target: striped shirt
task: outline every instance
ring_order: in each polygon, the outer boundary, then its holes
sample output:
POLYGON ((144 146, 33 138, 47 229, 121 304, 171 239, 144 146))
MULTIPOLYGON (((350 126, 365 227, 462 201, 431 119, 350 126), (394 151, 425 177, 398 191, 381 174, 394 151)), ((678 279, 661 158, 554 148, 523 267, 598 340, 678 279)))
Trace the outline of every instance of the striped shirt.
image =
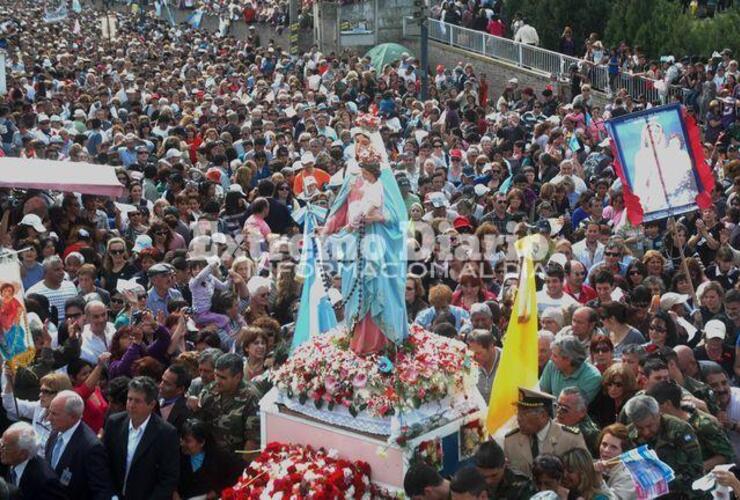
POLYGON ((56 307, 58 312, 58 319, 61 324, 65 319, 65 302, 69 299, 77 296, 78 292, 74 284, 70 281, 63 281, 58 289, 49 288, 43 280, 26 290, 26 296, 33 294, 37 294, 45 296, 49 301, 50 305, 56 307))

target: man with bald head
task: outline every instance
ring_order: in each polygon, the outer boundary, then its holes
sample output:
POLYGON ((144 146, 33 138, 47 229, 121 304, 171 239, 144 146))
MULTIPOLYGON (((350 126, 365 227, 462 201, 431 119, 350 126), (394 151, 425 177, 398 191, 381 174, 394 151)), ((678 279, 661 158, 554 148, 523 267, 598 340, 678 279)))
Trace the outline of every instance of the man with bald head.
POLYGON ((85 403, 75 391, 65 390, 58 393, 51 402, 48 412, 48 418, 52 428, 52 432, 45 446, 45 458, 59 478, 63 487, 70 498, 85 500, 97 500, 110 499, 113 494, 111 479, 105 449, 90 427, 81 421, 85 403))
POLYGON ((598 329, 597 325, 598 319, 598 315, 595 309, 586 306, 582 306, 575 310, 571 319, 571 325, 564 328, 558 332, 558 337, 565 335, 574 335, 588 350, 592 338, 594 334, 598 333, 598 329))
POLYGON ((698 380, 701 379, 701 375, 698 363, 691 348, 685 345, 678 345, 673 348, 677 355, 678 361, 678 365, 682 373, 686 376, 694 378, 698 380))
POLYGON ((94 300, 87 303, 85 307, 85 324, 81 334, 82 341, 80 358, 93 365, 97 363, 100 355, 106 352, 110 352, 112 340, 116 330, 113 324, 108 321, 108 310, 106 305, 100 301, 94 300))

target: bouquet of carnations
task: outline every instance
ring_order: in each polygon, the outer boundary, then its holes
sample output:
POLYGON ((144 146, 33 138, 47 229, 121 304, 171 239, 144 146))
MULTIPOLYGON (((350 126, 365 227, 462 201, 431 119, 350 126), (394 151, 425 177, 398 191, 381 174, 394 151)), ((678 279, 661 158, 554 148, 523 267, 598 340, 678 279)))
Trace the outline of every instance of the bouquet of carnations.
POLYGON ((457 397, 465 397, 475 385, 477 373, 474 369, 471 353, 463 342, 435 335, 414 324, 405 343, 385 355, 377 354, 359 356, 350 349, 347 332, 337 331, 315 336, 299 347, 286 363, 272 374, 272 380, 280 392, 291 399, 297 399, 301 405, 312 404, 318 409, 333 410, 344 406, 353 417, 364 411, 373 418, 388 418, 400 411, 410 411, 430 402, 441 402, 448 397, 451 405, 457 397))
POLYGON ((383 493, 376 490, 370 481, 370 466, 365 462, 340 459, 333 452, 296 445, 273 442, 268 444, 261 454, 251 462, 236 485, 223 491, 220 498, 227 500, 334 500, 344 499, 360 500, 383 497, 383 493))

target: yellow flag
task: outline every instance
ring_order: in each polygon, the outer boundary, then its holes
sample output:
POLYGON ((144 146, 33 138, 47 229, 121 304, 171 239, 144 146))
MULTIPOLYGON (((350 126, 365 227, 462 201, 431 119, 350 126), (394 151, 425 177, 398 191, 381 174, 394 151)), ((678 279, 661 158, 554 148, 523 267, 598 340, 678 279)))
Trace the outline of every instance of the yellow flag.
POLYGON ((534 388, 538 382, 538 331, 535 274, 530 245, 531 240, 525 238, 516 242, 517 250, 521 256, 521 265, 519 285, 503 345, 502 355, 493 384, 488 409, 486 427, 489 435, 493 435, 515 416, 519 387, 534 388))

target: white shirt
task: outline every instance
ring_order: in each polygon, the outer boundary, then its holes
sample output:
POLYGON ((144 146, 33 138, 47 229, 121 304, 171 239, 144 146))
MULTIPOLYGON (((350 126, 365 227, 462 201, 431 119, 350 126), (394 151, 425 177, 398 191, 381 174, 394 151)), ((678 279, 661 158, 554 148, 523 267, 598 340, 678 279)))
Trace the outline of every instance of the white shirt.
POLYGON ((116 330, 113 324, 108 322, 105 328, 105 340, 99 336, 93 333, 89 324, 84 327, 82 334, 81 353, 80 358, 94 365, 98 362, 98 358, 102 353, 110 351, 112 340, 116 330))
POLYGON ((16 477, 15 476, 16 481, 14 484, 14 486, 18 487, 20 483, 23 474, 28 463, 30 459, 30 456, 29 458, 17 465, 12 468, 12 469, 15 473, 16 477))
POLYGON ((536 435, 538 442, 538 449, 542 452, 552 423, 552 420, 548 420, 546 426, 541 429, 536 435))
POLYGON ((532 45, 539 45, 539 37, 537 32, 535 28, 527 24, 523 24, 516 32, 515 39, 514 41, 532 45))
POLYGON ((600 242, 596 241, 596 248, 592 256, 589 248, 587 247, 585 238, 572 246, 572 248, 575 259, 582 263, 587 270, 604 260, 604 254, 605 246, 600 242))
POLYGON ((56 467, 64 452, 74 433, 80 425, 81 421, 80 419, 78 422, 68 429, 57 436, 57 439, 53 448, 52 446, 52 462, 54 458, 54 449, 57 443, 61 440, 60 448, 56 457, 57 463, 52 463, 51 464, 52 468, 56 468, 56 467))
POLYGON ((574 304, 578 304, 578 302, 571 296, 564 292, 560 298, 554 298, 548 295, 546 288, 536 293, 536 296, 538 311, 541 314, 546 308, 551 307, 562 308, 574 304))
POLYGON ((138 428, 134 428, 132 423, 129 419, 127 453, 126 464, 126 476, 124 480, 124 493, 125 491, 126 483, 130 469, 131 464, 137 448, 145 431, 151 417, 151 413, 147 418, 138 428))

